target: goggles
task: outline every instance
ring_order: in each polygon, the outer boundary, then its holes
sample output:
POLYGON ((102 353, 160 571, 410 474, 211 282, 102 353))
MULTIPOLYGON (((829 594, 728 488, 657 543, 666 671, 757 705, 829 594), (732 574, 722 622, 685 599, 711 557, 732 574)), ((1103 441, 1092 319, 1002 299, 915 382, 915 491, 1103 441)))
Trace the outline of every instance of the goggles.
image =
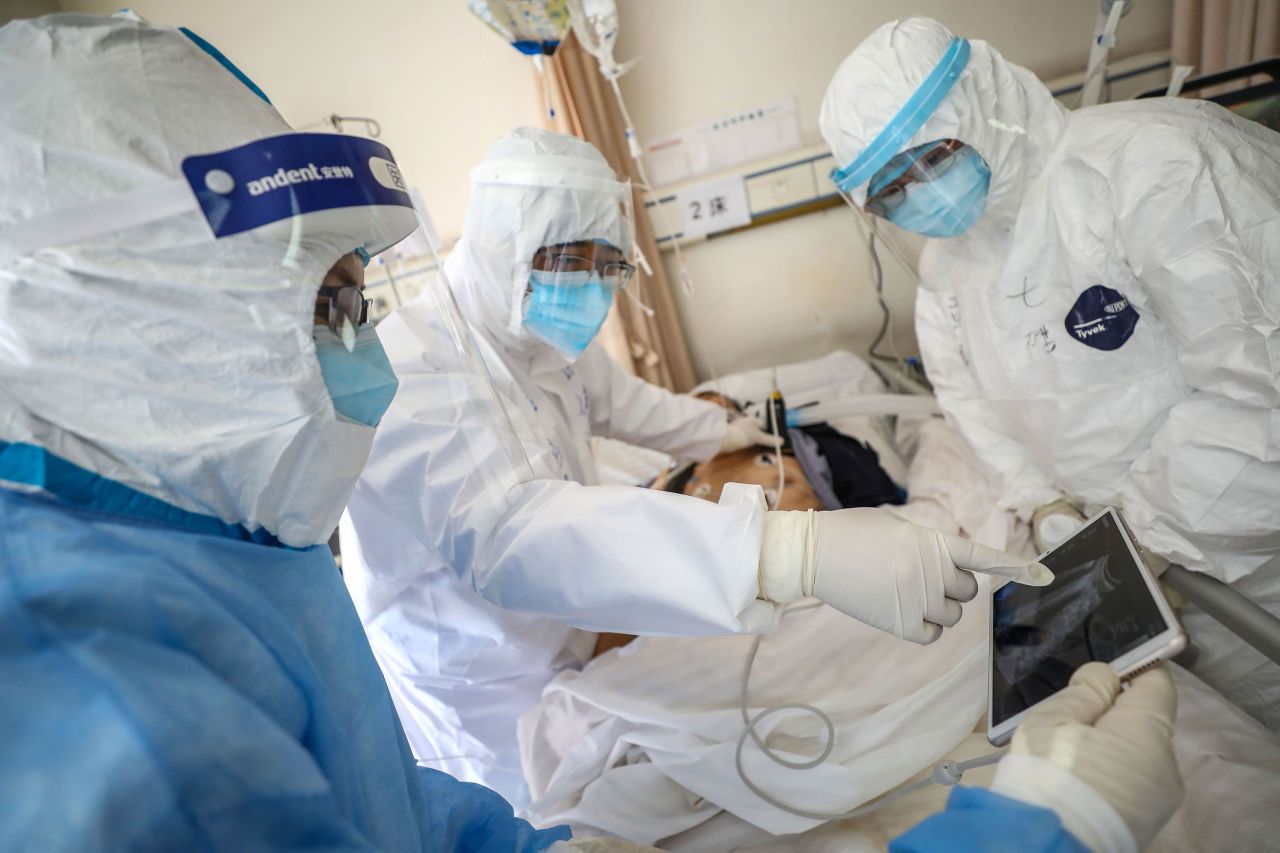
POLYGON ((326 324, 331 331, 345 342, 353 338, 356 329, 368 322, 368 313, 373 301, 365 298, 361 289, 352 285, 345 285, 340 287, 322 287, 318 290, 317 305, 327 317, 326 324))
POLYGON ((604 242, 580 242, 540 248, 534 256, 531 267, 535 270, 554 273, 594 273, 616 290, 624 289, 635 273, 635 266, 623 259, 622 252, 616 247, 604 242))
POLYGON ((932 181, 947 173, 957 162, 957 155, 969 146, 953 138, 924 144, 903 152, 892 159, 871 179, 868 189, 868 196, 864 208, 867 212, 886 218, 906 200, 908 186, 914 183, 932 181))

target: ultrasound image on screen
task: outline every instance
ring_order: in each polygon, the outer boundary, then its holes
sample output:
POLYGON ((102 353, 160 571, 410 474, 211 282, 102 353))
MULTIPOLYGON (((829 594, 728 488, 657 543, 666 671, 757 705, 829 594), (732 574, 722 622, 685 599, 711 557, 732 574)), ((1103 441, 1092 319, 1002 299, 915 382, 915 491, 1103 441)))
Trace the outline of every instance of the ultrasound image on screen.
POLYGON ((1042 560, 1056 574, 1050 586, 1038 588, 1009 583, 993 594, 993 628, 992 717, 997 725, 1065 687, 1074 671, 1088 661, 1112 662, 1168 628, 1151 595, 1112 516, 1108 512, 1042 560))

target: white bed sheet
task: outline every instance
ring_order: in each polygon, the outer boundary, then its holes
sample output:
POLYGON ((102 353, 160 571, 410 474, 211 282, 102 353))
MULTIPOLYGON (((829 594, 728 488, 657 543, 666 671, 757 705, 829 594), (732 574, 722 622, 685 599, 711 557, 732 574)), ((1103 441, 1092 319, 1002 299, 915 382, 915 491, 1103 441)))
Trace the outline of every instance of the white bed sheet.
MULTIPOLYGON (((1186 791, 1182 805, 1149 846, 1148 853, 1203 853, 1220 850, 1259 851, 1276 849, 1280 822, 1280 739, 1187 671, 1172 664, 1179 704, 1173 744, 1186 791)), ((932 785, 857 820, 828 824, 799 836, 766 839, 759 829, 724 813, 664 843, 662 848, 677 852, 742 850, 754 853, 860 853, 884 850, 890 840, 944 807, 950 789, 932 785)), ((974 732, 951 752, 958 761, 985 754, 991 749, 982 733, 974 732)), ((995 767, 980 767, 965 774, 964 785, 989 786, 995 767)))

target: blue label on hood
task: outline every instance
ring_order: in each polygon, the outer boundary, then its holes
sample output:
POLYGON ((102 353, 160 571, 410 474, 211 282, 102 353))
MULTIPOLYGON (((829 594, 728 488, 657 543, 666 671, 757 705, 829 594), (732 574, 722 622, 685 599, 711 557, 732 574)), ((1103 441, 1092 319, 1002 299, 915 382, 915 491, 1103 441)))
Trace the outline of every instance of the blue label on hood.
POLYGON ((1117 291, 1097 283, 1082 292, 1067 315, 1064 324, 1068 335, 1079 342, 1099 350, 1112 351, 1124 345, 1133 334, 1140 316, 1125 297, 1117 291))
POLYGON ((226 151, 184 158, 182 170, 217 238, 254 229, 280 220, 322 210, 387 204, 412 209, 407 187, 389 149, 377 142, 359 137, 331 134, 295 133, 264 138, 226 151))

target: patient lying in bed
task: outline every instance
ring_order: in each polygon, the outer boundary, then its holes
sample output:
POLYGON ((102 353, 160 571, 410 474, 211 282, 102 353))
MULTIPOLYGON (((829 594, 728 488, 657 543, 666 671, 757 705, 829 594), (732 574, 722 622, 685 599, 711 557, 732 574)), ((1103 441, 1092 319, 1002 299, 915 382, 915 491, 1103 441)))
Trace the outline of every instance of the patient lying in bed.
MULTIPOLYGON (((934 786, 857 821, 823 824, 772 808, 746 790, 734 767, 734 748, 743 724, 739 705, 750 636, 695 638, 641 638, 555 679, 520 724, 522 761, 533 799, 527 815, 539 824, 566 822, 674 850, 873 850, 943 804, 947 791, 934 786)), ((748 774, 776 797, 813 811, 840 811, 867 801, 927 771, 943 757, 968 758, 989 752, 981 727, 985 712, 989 588, 985 586, 958 625, 932 646, 915 647, 821 607, 788 615, 762 642, 747 691, 750 714, 787 702, 807 702, 823 709, 837 726, 836 746, 828 762, 810 771, 783 770, 749 749, 744 755, 748 774)), ((1174 743, 1188 796, 1151 850, 1253 849, 1274 830, 1274 803, 1280 802, 1280 740, 1189 675, 1177 669, 1180 705, 1174 743)), ((1010 550, 1029 549, 1025 528, 996 506, 966 445, 940 419, 897 425, 897 447, 877 446, 887 470, 899 465, 891 453, 901 448, 910 500, 891 510, 916 521, 1010 550)), ((787 711, 761 725, 763 737, 800 761, 822 751, 824 728, 812 715, 787 711)), ((776 459, 756 450, 744 452, 731 472, 714 466, 695 473, 684 489, 712 500, 725 480, 776 484, 776 459)), ((782 500, 815 500, 811 483, 805 489, 789 468, 782 500)), ((988 767, 967 774, 964 784, 982 784, 991 778, 988 767)))
MULTIPOLYGON (((759 447, 721 454, 706 462, 693 466, 686 476, 675 476, 658 486, 716 502, 724 486, 729 482, 760 485, 770 508, 782 510, 829 509, 902 503, 903 492, 882 467, 875 451, 856 438, 845 435, 825 424, 788 430, 789 446, 781 452, 759 447)), ((740 414, 744 410, 737 401, 719 392, 706 391, 696 395, 740 414)))

